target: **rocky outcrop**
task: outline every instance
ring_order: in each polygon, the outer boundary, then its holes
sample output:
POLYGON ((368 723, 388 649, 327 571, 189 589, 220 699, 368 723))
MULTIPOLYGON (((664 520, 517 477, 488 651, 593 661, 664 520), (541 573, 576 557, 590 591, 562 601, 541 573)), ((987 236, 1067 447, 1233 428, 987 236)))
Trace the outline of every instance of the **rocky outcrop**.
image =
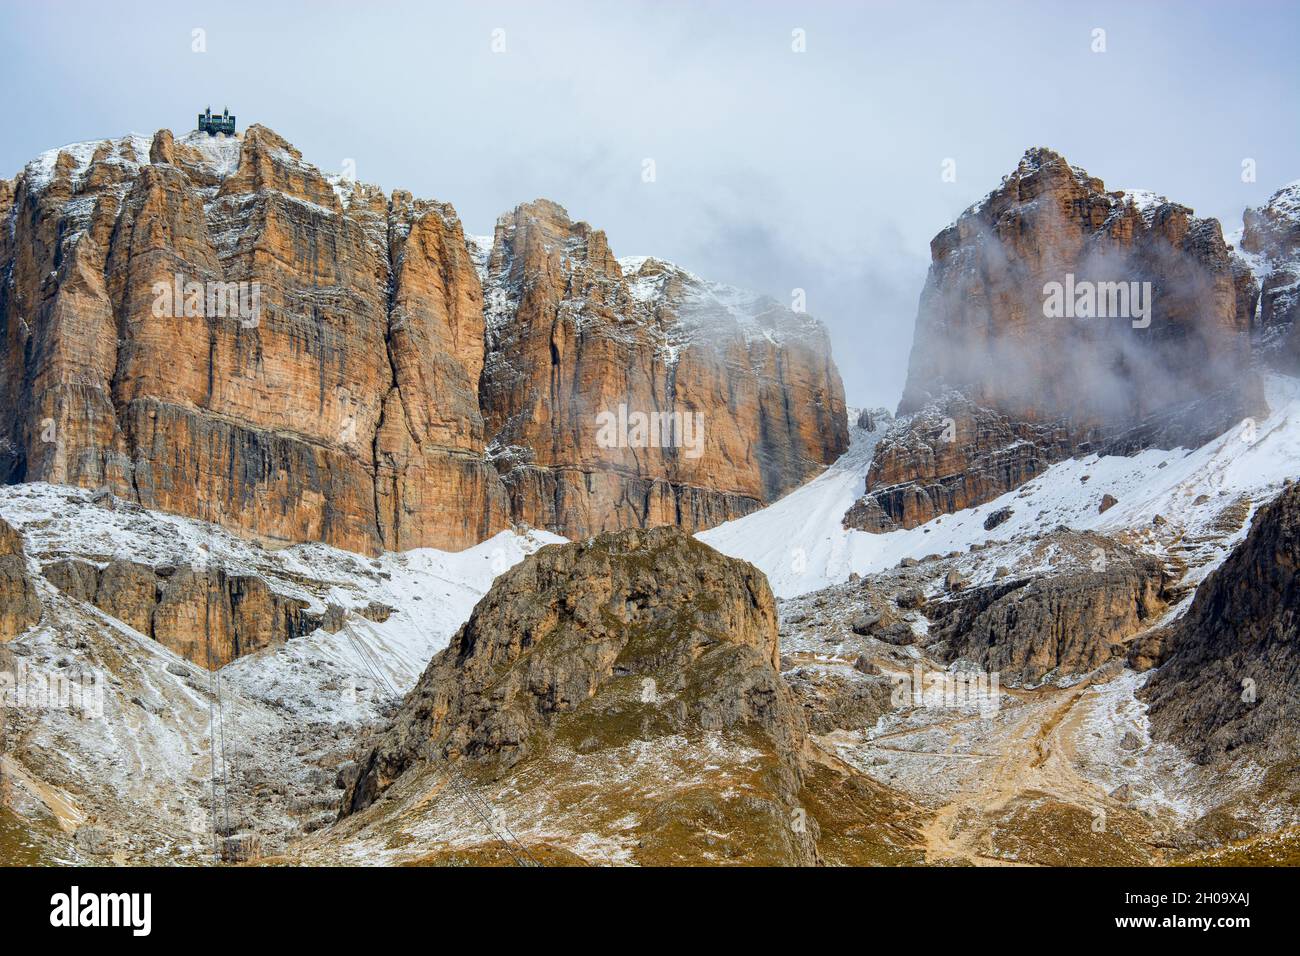
POLYGON ((310 613, 306 602, 273 591, 265 580, 255 575, 233 575, 219 569, 210 571, 188 568, 155 568, 118 558, 101 569, 86 561, 70 559, 52 563, 43 569, 44 576, 71 598, 91 604, 201 667, 216 669, 240 657, 309 633, 323 623, 321 617, 310 613))
MULTIPOLYGON (((602 763, 615 773, 621 761, 641 762, 677 740, 709 740, 710 760, 728 765, 737 746, 763 769, 750 783, 752 773, 732 766, 734 794, 716 792, 679 777, 670 764, 657 764, 653 781, 628 768, 615 792, 601 791, 604 808, 636 817, 643 860, 691 861, 699 822, 715 832, 729 832, 729 846, 754 845, 754 861, 811 862, 811 831, 788 826, 802 774, 800 753, 805 731, 798 707, 779 674, 775 601, 761 573, 746 563, 727 558, 674 528, 604 534, 584 543, 546 547, 499 578, 446 649, 435 657, 398 712, 392 727, 363 755, 344 795, 344 816, 366 809, 402 778, 411 780, 442 765, 455 764, 467 775, 515 779, 536 761, 602 763)), ((556 781, 557 768, 538 784, 532 800, 553 786, 587 787, 589 780, 556 781)))
POLYGON ((1217 221, 1195 217, 1190 209, 1147 193, 1114 191, 1048 149, 1031 149, 1001 186, 931 241, 932 263, 919 306, 915 337, 899 421, 881 443, 867 476, 866 495, 845 518, 847 526, 877 531, 916 526, 935 516, 992 500, 1064 457, 1103 449, 1122 434, 1128 451, 1147 443, 1193 444, 1263 410, 1259 387, 1250 371, 1250 275, 1225 244, 1217 221))
POLYGON ((772 317, 722 342, 664 352, 673 321, 636 297, 599 233, 540 202, 503 219, 485 276, 509 297, 485 310, 481 272, 452 207, 323 175, 274 131, 254 125, 241 137, 128 137, 49 151, 0 189, 0 271, 9 279, 0 289, 0 479, 102 487, 146 507, 198 517, 278 542, 318 540, 360 552, 418 547, 463 549, 519 520, 571 534, 629 525, 704 527, 758 506, 809 477, 846 445, 842 396, 822 327, 805 317, 772 317), (705 414, 705 447, 700 459, 657 448, 597 448, 594 410, 623 404, 640 411, 693 411, 705 414))
POLYGON ((488 310, 487 354, 480 399, 493 439, 491 449, 518 519, 574 537, 626 527, 672 524, 694 531, 753 511, 812 477, 848 446, 844 398, 825 330, 818 322, 765 299, 713 284, 654 258, 615 259, 603 232, 576 221, 556 204, 537 200, 502 218, 483 266, 488 310), (650 417, 649 433, 635 434, 636 416, 650 417))
POLYGON ((1179 743, 1205 763, 1246 758, 1265 764, 1294 760, 1297 753, 1297 730, 1300 726, 1300 526, 1300 486, 1292 482, 1275 501, 1258 509, 1246 538, 1199 587, 1186 615, 1175 623, 1164 641, 1163 662, 1142 692, 1148 702, 1152 729, 1157 737, 1179 743))
POLYGON ((1247 209, 1244 214, 1240 249, 1259 281, 1258 308, 1252 310, 1256 332, 1265 350, 1280 352, 1284 359, 1289 359, 1288 371, 1300 367, 1300 329, 1295 320, 1300 314, 1300 180, 1282 187, 1260 209, 1247 209))
POLYGON ((877 444, 867 475, 868 494, 856 502, 844 516, 845 527, 876 532, 915 527, 935 517, 986 502, 1035 477, 1073 448, 1064 425, 1018 422, 974 403, 956 391, 929 405, 900 427, 891 428, 877 444))
POLYGON ((998 672, 1000 681, 1009 686, 1038 684, 1044 680, 1088 672, 1128 654, 1129 639, 1151 627, 1169 602, 1170 579, 1159 561, 1094 535, 1079 535, 1074 547, 1092 548, 1093 556, 1085 567, 1036 577, 1008 579, 966 591, 929 610, 941 657, 948 661, 969 660, 989 672, 998 672))
POLYGON ((783 675, 801 706, 808 729, 815 734, 829 734, 840 729, 862 731, 874 726, 877 720, 893 708, 891 679, 878 674, 867 674, 858 680, 817 667, 799 667, 783 675))
POLYGON ((0 517, 0 642, 7 642, 41 620, 42 613, 40 600, 28 574, 25 551, 21 534, 0 517))

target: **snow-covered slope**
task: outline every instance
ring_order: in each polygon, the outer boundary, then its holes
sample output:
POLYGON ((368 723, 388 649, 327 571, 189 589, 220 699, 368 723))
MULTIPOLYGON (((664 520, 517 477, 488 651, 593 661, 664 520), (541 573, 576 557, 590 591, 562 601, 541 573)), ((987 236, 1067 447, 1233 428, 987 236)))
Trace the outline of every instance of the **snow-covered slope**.
POLYGON ((1111 534, 1149 529, 1158 514, 1184 543, 1205 537, 1204 547, 1216 552, 1198 563, 1198 577, 1209 572, 1237 537, 1211 539, 1206 533, 1227 503, 1247 495, 1253 509, 1278 492, 1285 480, 1300 476, 1300 380, 1274 375, 1266 381, 1271 414, 1260 422, 1246 422, 1197 450, 1148 450, 1132 457, 1093 456, 1061 462, 1027 484, 985 505, 940 517, 920 527, 880 535, 843 529, 841 517, 863 490, 871 450, 879 435, 852 428, 850 450, 821 476, 767 508, 699 534, 700 539, 724 553, 750 561, 766 573, 777 596, 791 597, 846 580, 850 573, 869 574, 895 565, 901 559, 968 550, 973 545, 1026 539, 1060 525, 1111 534), (983 525, 991 512, 1011 507, 1012 517, 988 532, 983 525), (1098 505, 1107 493, 1119 502, 1101 514, 1098 505))
POLYGON ((806 312, 794 310, 768 295, 706 279, 671 262, 648 256, 624 256, 617 259, 635 303, 653 310, 666 307, 677 318, 671 333, 674 344, 679 347, 690 341, 708 341, 725 337, 727 330, 738 327, 747 342, 761 338, 776 344, 800 337, 818 337, 824 334, 821 324, 806 312))
POLYGON ((148 510, 80 489, 37 483, 0 487, 0 515, 23 533, 30 571, 44 608, 41 622, 6 647, 39 680, 75 673, 104 682, 102 713, 42 708, 11 713, 3 768, 13 797, 29 819, 50 821, 49 860, 78 863, 120 853, 123 859, 183 859, 212 851, 214 725, 222 741, 229 796, 218 800, 218 819, 231 813, 230 831, 256 830, 272 841, 264 849, 331 819, 337 810, 333 768, 351 755, 359 735, 386 715, 468 615, 496 576, 547 543, 564 540, 547 532, 503 533, 458 554, 425 549, 370 558, 315 543, 272 550, 203 522, 148 510), (393 610, 382 624, 352 612, 335 634, 322 629, 238 659, 220 671, 220 709, 213 709, 215 679, 206 671, 109 615, 58 590, 40 574, 42 566, 71 557, 103 567, 118 557, 138 563, 260 575, 275 591, 304 601, 319 615, 330 605, 356 612, 378 603, 393 610), (81 852, 106 841, 109 851, 81 852))
MULTIPOLYGON (((313 542, 274 551, 204 522, 118 503, 112 510, 95 505, 89 491, 41 483, 0 487, 0 515, 24 533, 28 553, 42 565, 61 558, 84 558, 101 567, 118 558, 154 566, 218 567, 230 574, 258 574, 277 592, 306 601, 313 612, 322 613, 328 603, 358 612, 374 601, 396 611, 382 624, 354 616, 351 626, 366 636, 385 666, 384 676, 402 691, 411 685, 433 654, 444 647, 497 576, 544 544, 566 540, 549 532, 534 530, 525 535, 505 531, 461 553, 424 549, 385 554, 373 559, 313 542)), ((321 667, 371 682, 347 634, 317 631, 283 646, 239 659, 227 668, 228 678, 255 686, 290 686, 321 667)), ((322 718, 320 699, 309 702, 315 718, 322 718)))

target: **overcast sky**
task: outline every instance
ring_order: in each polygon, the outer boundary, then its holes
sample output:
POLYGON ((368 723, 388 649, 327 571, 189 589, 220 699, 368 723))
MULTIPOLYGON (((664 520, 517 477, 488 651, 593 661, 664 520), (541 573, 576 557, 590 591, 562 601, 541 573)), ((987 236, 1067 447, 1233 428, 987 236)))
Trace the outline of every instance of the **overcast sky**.
POLYGON ((40 151, 65 143, 166 127, 184 133, 207 103, 277 130, 327 173, 354 159, 359 179, 454 203, 469 231, 489 233, 497 216, 521 201, 548 196, 607 233, 616 255, 657 255, 711 278, 765 291, 788 302, 794 288, 806 289, 807 309, 827 322, 850 403, 896 405, 903 384, 914 316, 934 234, 999 182, 1029 145, 1049 145, 1114 188, 1149 188, 1237 228, 1242 211, 1300 175, 1300 4, 1293 2, 955 3, 567 2, 479 3, 79 3, 2 1, 0 27, 8 42, 0 66, 6 96, 0 175, 11 176, 40 151), (1242 160, 1254 159, 1258 180, 1242 182, 1242 160), (955 160, 956 182, 940 177, 946 159, 955 160), (1104 30, 1105 52, 1093 52, 1096 29, 1104 30), (644 182, 645 160, 654 160, 654 182, 644 182), (204 31, 205 52, 195 52, 195 29, 204 31))

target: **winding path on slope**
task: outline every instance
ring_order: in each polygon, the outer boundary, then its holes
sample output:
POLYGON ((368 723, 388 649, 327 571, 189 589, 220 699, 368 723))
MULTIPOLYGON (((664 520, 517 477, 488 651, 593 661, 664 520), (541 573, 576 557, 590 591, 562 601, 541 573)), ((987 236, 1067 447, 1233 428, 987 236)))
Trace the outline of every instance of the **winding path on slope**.
MULTIPOLYGON (((1070 688, 1007 691, 1023 701, 1015 720, 998 728, 977 754, 935 753, 891 747, 879 749, 945 759, 958 756, 990 760, 956 795, 940 805, 921 829, 928 864, 973 863, 977 865, 1031 865, 997 857, 991 842, 994 828, 1016 804, 1047 797, 1082 809, 1092 816, 1098 808, 1108 811, 1122 806, 1078 771, 1076 765, 1090 688, 1118 676, 1119 667, 1106 667, 1070 688)), ((870 743, 969 722, 977 718, 966 717, 941 721, 927 727, 888 733, 870 743)), ((1151 849, 1153 863, 1159 855, 1151 849)))

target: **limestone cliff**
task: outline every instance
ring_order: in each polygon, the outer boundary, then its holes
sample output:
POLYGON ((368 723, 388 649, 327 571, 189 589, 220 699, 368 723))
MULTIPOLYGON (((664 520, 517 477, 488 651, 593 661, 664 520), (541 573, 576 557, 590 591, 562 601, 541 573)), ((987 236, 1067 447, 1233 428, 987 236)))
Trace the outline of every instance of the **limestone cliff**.
POLYGON ((1132 637, 1152 627, 1169 603, 1171 578, 1158 560, 1096 534, 1058 531, 1052 536, 1056 548, 1081 555, 1081 562, 1057 561, 1062 567, 1041 576, 1011 578, 958 594, 931 609, 933 631, 943 660, 970 660, 988 672, 997 672, 1010 687, 1087 673, 1112 660, 1125 658, 1132 637))
POLYGON ((831 462, 845 444, 843 399, 822 328, 812 320, 767 322, 761 335, 729 329, 730 338, 665 357, 668 319, 637 299, 600 234, 547 203, 529 204, 503 219, 484 276, 512 297, 486 308, 477 259, 451 206, 323 175, 274 131, 255 125, 241 136, 131 136, 48 151, 0 188, 0 337, 0 481, 47 481, 107 489, 147 507, 203 518, 278 542, 319 540, 361 552, 418 547, 464 548, 520 520, 570 534, 630 525, 706 526, 760 506, 831 462), (594 411, 612 403, 641 411, 688 410, 704 413, 705 454, 688 460, 675 448, 596 448, 594 411), (767 333, 782 325, 796 330, 786 340, 767 333))
POLYGON ((0 363, 6 478, 101 486, 148 507, 200 517, 282 541, 318 539, 360 551, 427 545, 461 548, 506 525, 505 501, 484 458, 475 392, 478 364, 465 344, 481 335, 480 292, 458 222, 447 206, 384 197, 371 187, 332 184, 275 133, 255 125, 240 139, 194 135, 178 142, 164 130, 151 143, 132 137, 47 154, 27 167, 16 182, 2 303, 7 342, 0 363), (216 283, 229 297, 215 300, 216 283))
POLYGON ((1300 723, 1300 584, 1300 485, 1291 483, 1274 502, 1258 509, 1246 538, 1199 588, 1187 614, 1175 623, 1165 641, 1165 661, 1145 688, 1154 734, 1190 748, 1198 760, 1207 763, 1245 758, 1266 764, 1295 760, 1298 751, 1296 731, 1300 723))
POLYGON ((43 569, 44 577, 69 596, 92 605, 202 667, 217 669, 242 656, 270 647, 307 633, 323 623, 319 615, 308 614, 306 602, 277 593, 259 575, 231 574, 218 568, 210 570, 166 567, 159 569, 123 559, 114 560, 101 569, 88 562, 72 559, 56 561, 43 569))
POLYGON ((1106 190, 1103 183, 1048 149, 1030 149, 1002 185, 933 239, 931 269, 920 302, 908 377, 899 412, 904 417, 881 444, 868 473, 865 498, 845 517, 848 526, 879 531, 915 526, 943 513, 977 505, 1015 487, 1065 455, 1102 449, 1116 436, 1127 435, 1126 448, 1157 440, 1194 445, 1261 410, 1258 388, 1249 368, 1253 277, 1225 244, 1217 220, 1195 217, 1190 209, 1149 193, 1106 190))
POLYGON ((1260 282, 1258 308, 1252 311, 1257 336, 1266 350, 1279 352, 1285 368, 1290 372, 1300 367, 1300 326, 1295 322, 1300 313, 1300 180, 1282 187, 1260 209, 1247 209, 1244 214, 1240 249, 1260 282))
POLYGON ((626 527, 671 524, 695 530, 754 511, 812 477, 847 447, 847 424, 842 388, 822 325, 765 299, 705 281, 669 264, 646 258, 614 259, 603 233, 570 217, 554 203, 538 200, 500 219, 484 271, 488 302, 488 345, 480 400, 493 437, 492 450, 518 518, 575 537, 626 527), (618 419, 622 407, 627 415, 664 416, 675 430, 646 442, 608 440, 596 424, 602 415, 618 419))
POLYGON ((21 534, 4 520, 0 518, 0 642, 7 642, 41 620, 42 613, 40 601, 28 572, 25 550, 21 534))

